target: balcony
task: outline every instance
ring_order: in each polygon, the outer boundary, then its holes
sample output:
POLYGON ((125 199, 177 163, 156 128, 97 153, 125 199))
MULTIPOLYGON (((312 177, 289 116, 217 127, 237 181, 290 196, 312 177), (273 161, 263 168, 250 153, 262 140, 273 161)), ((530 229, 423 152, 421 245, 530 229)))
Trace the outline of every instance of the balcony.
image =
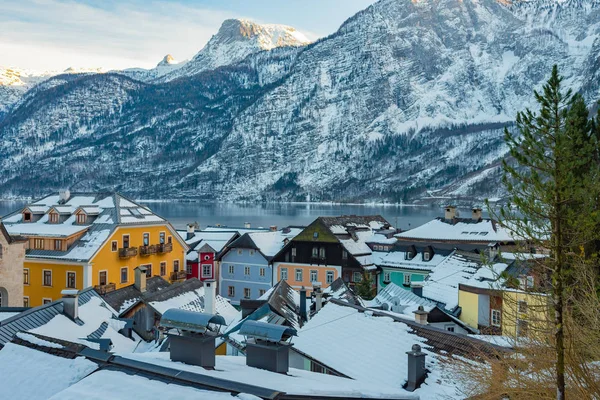
POLYGON ((109 284, 101 285, 96 285, 95 284, 94 289, 98 294, 103 295, 105 294, 116 290, 116 284, 114 283, 107 283, 109 284))
POLYGON ((158 249, 159 245, 150 245, 148 246, 140 246, 139 248, 139 252, 141 256, 147 256, 151 255, 156 254, 158 253, 158 249))
POLYGON ((170 279, 172 282, 177 281, 181 281, 186 279, 187 278, 187 274, 186 271, 179 271, 171 273, 170 278, 170 279))
POLYGON ((173 249, 173 244, 171 243, 163 243, 158 245, 157 246, 157 252, 160 253, 167 253, 172 251, 173 249))
POLYGON ((120 248, 119 251, 119 257, 122 258, 126 258, 133 257, 137 256, 138 252, 138 248, 136 247, 129 247, 127 248, 120 248))

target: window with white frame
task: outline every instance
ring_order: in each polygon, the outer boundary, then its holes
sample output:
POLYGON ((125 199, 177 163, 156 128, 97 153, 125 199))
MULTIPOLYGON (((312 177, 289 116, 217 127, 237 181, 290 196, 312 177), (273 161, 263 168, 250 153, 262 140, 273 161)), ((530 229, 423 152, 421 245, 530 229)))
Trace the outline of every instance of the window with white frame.
POLYGON ((288 278, 288 269, 286 268, 281 268, 280 273, 280 280, 287 280, 288 278))
POLYGON ((391 280, 390 271, 384 271, 383 276, 384 283, 385 282, 390 282, 391 280))
POLYGON ((118 242, 116 241, 112 241, 111 244, 111 251, 113 252, 117 252, 118 248, 118 242))
POLYGON ((244 275, 249 276, 251 273, 251 271, 249 266, 245 266, 244 269, 244 275))
POLYGON ((327 271, 326 274, 326 283, 329 284, 333 283, 334 279, 334 272, 332 271, 327 271))
POLYGON ((67 288, 74 289, 76 288, 76 273, 74 272, 67 272, 67 288))
POLYGON ((50 270, 43 270, 43 286, 52 286, 52 271, 50 270))
POLYGON ((28 268, 24 268, 26 269, 23 269, 23 281, 24 285, 29 285, 30 279, 29 273, 29 269, 28 268))
POLYGON ((356 272, 358 271, 354 272, 353 273, 353 282, 361 282, 362 280, 362 276, 361 272, 356 272))
POLYGON ((301 282, 303 279, 303 270, 301 269, 296 269, 295 272, 295 279, 297 282, 301 282))
POLYGON ((324 259, 326 258, 326 254, 325 247, 321 247, 320 250, 319 254, 320 258, 320 259, 324 259))
POLYGON ((318 247, 313 247, 312 250, 312 256, 313 258, 317 258, 318 256, 318 251, 319 253, 318 247))
POLYGON ((128 269, 127 267, 123 267, 122 269, 121 267, 121 283, 125 283, 128 282, 128 269))
POLYGON ((211 277, 212 275, 212 265, 210 264, 203 264, 202 267, 202 277, 211 277))
POLYGON ((99 285, 107 285, 108 282, 107 277, 107 271, 100 271, 99 274, 99 285))
POLYGON ((249 288, 244 288, 244 298, 246 299, 250 299, 251 297, 251 289, 249 288))
POLYGON ((260 277, 265 277, 266 273, 266 269, 264 268, 260 268, 259 273, 260 277))
POLYGON ((408 273, 404 273, 403 282, 403 283, 405 286, 409 286, 411 283, 411 275, 408 273))
POLYGON ((48 304, 52 302, 52 299, 50 298, 43 298, 43 302, 44 306, 46 304, 48 304))
POLYGON ((317 282, 318 280, 318 271, 314 270, 311 270, 310 273, 310 282, 317 282))
POLYGON ((86 214, 82 213, 78 213, 80 214, 77 214, 77 224, 85 224, 86 222, 86 218, 87 218, 86 214))
POLYGON ((228 269, 228 273, 232 275, 234 274, 235 270, 235 269, 234 265, 229 265, 228 269))
POLYGON ((186 274, 190 275, 191 273, 192 275, 192 267, 191 263, 187 263, 186 261, 186 274))
POLYGON ((492 326, 500 327, 501 325, 501 310, 496 309, 492 309, 491 312, 491 322, 492 326))
POLYGON ((174 260, 173 263, 173 271, 175 272, 179 272, 179 268, 180 264, 179 265, 179 260, 174 260))
POLYGON ((259 297, 262 297, 266 292, 267 291, 263 289, 259 289, 259 297))
POLYGON ((166 274, 167 263, 165 262, 161 262, 160 265, 160 276, 165 276, 166 274))
POLYGON ((233 286, 229 286, 228 289, 228 297, 235 297, 235 287, 233 286))
POLYGON ((59 219, 59 214, 54 212, 53 212, 49 214, 49 222, 52 223, 58 223, 59 219))
POLYGON ((291 255, 295 257, 296 255, 296 249, 294 246, 291 250, 291 255))
POLYGON ((425 252, 423 255, 424 262, 425 261, 430 261, 431 255, 429 252, 425 252))

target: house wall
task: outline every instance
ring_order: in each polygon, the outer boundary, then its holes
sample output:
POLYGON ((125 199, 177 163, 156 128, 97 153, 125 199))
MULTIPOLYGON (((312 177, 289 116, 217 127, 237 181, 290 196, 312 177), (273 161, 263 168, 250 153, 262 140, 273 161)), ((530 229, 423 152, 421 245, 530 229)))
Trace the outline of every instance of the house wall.
POLYGON ((272 278, 273 274, 272 267, 269 263, 258 250, 242 248, 232 248, 221 258, 221 266, 219 287, 221 296, 230 299, 233 304, 238 305, 240 300, 244 298, 244 289, 250 289, 250 295, 249 299, 256 299, 261 296, 261 291, 266 291, 272 287, 272 278), (229 287, 233 287, 235 290, 234 296, 229 296, 229 287), (250 275, 245 275, 245 267, 250 267, 250 275), (229 266, 233 266, 233 274, 229 273, 229 266), (264 268, 264 276, 260 275, 260 268, 264 268))
POLYGON ((549 319, 552 312, 550 308, 551 298, 546 295, 528 292, 512 290, 503 290, 502 309, 502 335, 519 338, 523 335, 518 332, 517 326, 519 320, 527 321, 529 327, 527 336, 542 339, 546 337, 550 332, 549 319), (519 312, 518 302, 524 300, 527 304, 527 312, 519 312))
POLYGON ((25 255, 26 242, 14 242, 10 244, 4 235, 0 231, 0 245, 2 248, 0 260, 0 289, 2 296, 0 306, 7 307, 23 307, 23 302, 24 291, 23 284, 23 270, 25 255))
POLYGON ((215 254, 212 252, 200 252, 199 257, 200 261, 197 267, 198 269, 196 277, 202 281, 210 279, 216 279, 215 264, 215 254), (203 269, 203 265, 211 265, 211 272, 209 276, 203 276, 202 273, 203 269))
POLYGON ((380 290, 381 289, 385 288, 389 283, 393 283, 402 288, 406 290, 410 291, 411 289, 410 285, 406 286, 404 284, 404 276, 409 275, 412 282, 423 282, 428 275, 430 271, 417 271, 406 269, 394 268, 390 268, 382 267, 382 271, 379 275, 379 279, 378 281, 380 290), (390 280, 389 282, 385 280, 385 272, 389 272, 390 276, 390 280))
POLYGON ((478 294, 478 326, 490 326, 490 296, 486 294, 478 294))
POLYGON ((53 262, 49 263, 42 260, 32 260, 25 260, 24 267, 29 269, 29 284, 24 284, 22 271, 20 280, 23 291, 23 296, 29 297, 29 306, 34 307, 42 305, 44 299, 49 299, 53 301, 62 298, 61 291, 67 288, 67 272, 75 272, 76 276, 76 289, 80 290, 84 288, 84 267, 80 264, 58 263, 53 262), (43 286, 43 270, 49 270, 52 274, 52 286, 43 286))
POLYGON ((451 331, 447 328, 451 327, 454 329, 453 332, 461 334, 469 334, 469 332, 461 326, 458 324, 454 322, 437 322, 433 323, 429 323, 428 325, 431 326, 448 331, 451 331))
POLYGON ((459 319, 474 329, 478 329, 479 313, 479 295, 475 293, 468 292, 463 290, 459 290, 459 303, 458 303, 462 310, 459 319))
POLYGON ((326 288, 331 284, 327 282, 327 271, 333 272, 333 278, 332 283, 336 279, 341 276, 342 267, 330 265, 326 267, 324 266, 311 265, 295 263, 276 263, 274 266, 274 271, 273 282, 276 283, 281 280, 282 269, 287 269, 288 277, 286 281, 291 287, 297 290, 301 289, 303 286, 307 288, 313 288, 313 283, 310 279, 310 271, 317 271, 317 282, 321 282, 322 288, 326 288), (296 270, 298 269, 302 270, 302 280, 296 280, 296 270))

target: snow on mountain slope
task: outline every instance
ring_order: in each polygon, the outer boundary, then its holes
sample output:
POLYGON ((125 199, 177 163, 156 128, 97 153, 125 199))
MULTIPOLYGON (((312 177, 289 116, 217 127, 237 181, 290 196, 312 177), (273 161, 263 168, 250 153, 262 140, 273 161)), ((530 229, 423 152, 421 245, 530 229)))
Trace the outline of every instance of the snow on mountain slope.
POLYGON ((183 67, 187 62, 187 60, 182 62, 177 62, 171 54, 167 54, 153 69, 131 68, 122 70, 114 71, 113 72, 122 74, 131 77, 131 78, 145 82, 151 82, 183 67))
POLYGON ((261 51, 270 50, 280 47, 301 47, 311 43, 303 34, 292 27, 281 25, 260 25, 250 21, 241 19, 230 19, 224 21, 217 34, 212 37, 203 49, 192 58, 184 67, 166 76, 160 80, 164 82, 186 76, 190 76, 206 70, 211 70, 224 65, 233 64, 242 60, 249 55, 261 51))
POLYGON ((248 34, 239 33, 242 22, 228 21, 193 61, 161 79, 161 83, 143 84, 118 75, 95 76, 66 80, 49 89, 31 93, 0 124, 0 151, 10 155, 0 161, 4 174, 0 179, 0 193, 35 194, 73 184, 75 189, 117 188, 138 197, 198 197, 227 200, 298 200, 309 194, 313 200, 406 200, 432 193, 466 196, 499 196, 498 163, 506 153, 502 131, 524 107, 535 107, 532 90, 539 89, 557 63, 567 86, 580 91, 590 104, 600 98, 600 7, 597 0, 542 0, 552 7, 551 17, 547 7, 485 0, 382 0, 346 21, 337 32, 310 45, 276 47, 269 51, 248 50, 248 34), (240 61, 216 69, 227 52, 240 61))

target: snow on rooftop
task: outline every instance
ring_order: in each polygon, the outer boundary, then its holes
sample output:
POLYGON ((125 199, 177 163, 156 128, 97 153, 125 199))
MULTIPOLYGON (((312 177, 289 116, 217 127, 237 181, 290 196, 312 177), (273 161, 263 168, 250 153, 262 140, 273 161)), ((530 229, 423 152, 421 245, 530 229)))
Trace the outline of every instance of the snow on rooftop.
POLYGON ((510 242, 515 240, 511 234, 510 231, 489 219, 484 219, 479 222, 463 222, 449 223, 439 217, 433 220, 420 226, 404 232, 394 235, 399 238, 424 239, 467 241, 500 242, 510 242))
POLYGON ((434 253, 433 257, 429 261, 425 261, 421 252, 417 253, 412 259, 407 258, 407 252, 399 251, 393 251, 391 252, 373 252, 373 263, 378 266, 425 270, 429 271, 433 269, 443 261, 448 256, 434 253))
POLYGON ((0 321, 2 321, 12 317, 20 313, 16 312, 0 312, 0 321))
MULTIPOLYGON (((12 224, 8 224, 12 218, 4 220, 6 228, 10 235, 15 235, 55 237, 65 237, 73 235, 83 231, 87 230, 90 226, 66 224, 68 223, 60 224, 46 224, 41 221, 32 223, 12 224)), ((18 214, 19 220, 20 220, 22 214, 18 214)))
POLYGON ((284 233, 281 230, 274 232, 269 231, 265 232, 256 232, 248 234, 252 240, 263 254, 268 257, 273 257, 285 246, 285 239, 291 240, 301 232, 301 229, 296 228, 292 228, 289 233, 284 233))
POLYGON ((134 351, 137 342, 126 337, 120 334, 118 330, 122 328, 125 323, 112 317, 116 316, 100 298, 94 296, 85 304, 79 307, 79 319, 83 321, 83 325, 78 325, 69 318, 62 314, 58 314, 46 324, 30 331, 30 332, 46 336, 82 344, 94 348, 93 344, 85 340, 87 336, 98 329, 104 322, 108 325, 105 331, 101 336, 103 338, 110 338, 113 343, 115 351, 126 352, 134 351))
POLYGON ((106 370, 101 370, 94 373, 53 396, 48 400, 104 400, 108 398, 112 400, 129 400, 133 398, 148 400, 215 399, 213 400, 256 399, 256 397, 247 395, 241 396, 234 396, 229 393, 204 390, 150 379, 136 375, 129 375, 123 372, 106 370))
POLYGON ((384 304, 388 304, 388 310, 399 314, 412 320, 414 320, 414 316, 413 312, 417 310, 419 306, 423 306, 425 311, 429 312, 436 307, 436 303, 418 296, 411 292, 402 288, 394 283, 389 283, 384 289, 380 291, 374 299, 369 302, 368 307, 380 307, 384 304), (400 307, 401 311, 394 311, 392 308, 396 302, 400 307))
MULTIPOLYGON (((293 339, 294 347, 330 367, 356 380, 357 383, 373 384, 383 389, 392 390, 396 389, 406 396, 412 394, 401 389, 407 378, 407 357, 406 352, 411 350, 413 344, 423 345, 423 339, 414 334, 410 333, 411 329, 406 324, 395 321, 391 318, 371 315, 367 312, 362 313, 353 308, 327 303, 313 318, 298 331, 298 337, 293 339)), ((434 373, 429 375, 422 387, 413 393, 428 399, 435 399, 450 394, 450 398, 461 398, 456 391, 455 385, 450 381, 440 379, 441 368, 435 355, 423 349, 427 356, 427 368, 434 373), (427 393, 426 397, 421 393, 427 393)))
POLYGON ((123 354, 122 357, 166 367, 189 371, 202 375, 248 384, 262 386, 275 390, 286 392, 287 394, 304 395, 370 398, 385 398, 402 396, 406 397, 411 394, 399 388, 395 388, 388 385, 381 385, 376 382, 359 381, 323 374, 290 368, 288 375, 275 373, 265 370, 246 366, 246 357, 230 356, 217 356, 215 370, 207 370, 200 367, 170 361, 168 353, 147 353, 123 354))
POLYGON ((59 357, 8 342, 0 351, 0 390, 3 398, 30 400, 46 400, 77 382, 98 368, 96 364, 83 358, 67 359, 59 357))

